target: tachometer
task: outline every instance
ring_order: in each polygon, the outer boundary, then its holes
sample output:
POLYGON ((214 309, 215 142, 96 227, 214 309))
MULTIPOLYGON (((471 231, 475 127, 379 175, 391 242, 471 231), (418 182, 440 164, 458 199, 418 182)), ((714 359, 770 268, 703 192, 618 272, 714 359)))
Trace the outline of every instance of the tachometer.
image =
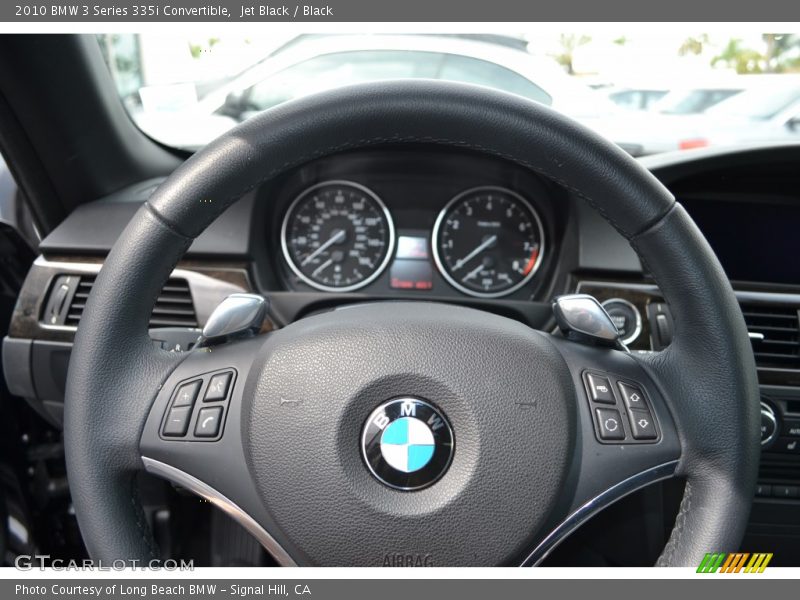
POLYGON ((290 268, 301 280, 320 290, 344 292, 360 288, 375 280, 385 268, 390 258, 395 236, 391 217, 385 205, 375 193, 360 184, 347 181, 327 181, 308 188, 296 198, 287 211, 283 223, 281 237, 283 253, 290 268))
POLYGON ((476 297, 500 297, 518 290, 532 278, 541 264, 544 247, 544 233, 541 220, 531 204, 519 194, 508 189, 496 187, 482 187, 468 190, 454 197, 440 213, 435 223, 433 235, 433 251, 436 264, 445 279, 458 290, 476 297))

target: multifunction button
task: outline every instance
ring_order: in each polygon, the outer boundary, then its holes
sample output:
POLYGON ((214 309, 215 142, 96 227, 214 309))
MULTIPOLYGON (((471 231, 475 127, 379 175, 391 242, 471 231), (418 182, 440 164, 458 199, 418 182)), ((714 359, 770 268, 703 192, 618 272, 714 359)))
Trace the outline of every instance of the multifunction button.
POLYGON ((596 433, 599 440, 608 443, 651 443, 659 440, 659 430, 646 394, 642 385, 627 380, 622 381, 612 374, 585 371, 583 377, 595 424, 596 433))
POLYGON ((595 413, 598 422, 600 437, 604 440, 625 440, 625 435, 620 414, 617 410, 611 409, 596 409, 595 413))
POLYGON ((195 377, 177 384, 165 414, 160 434, 165 438, 186 440, 215 441, 221 435, 228 406, 235 384, 235 371, 231 368, 195 377), (198 398, 202 398, 202 402, 198 402, 198 398))
POLYGON ((643 394, 638 387, 623 382, 619 382, 619 387, 626 407, 633 409, 639 409, 646 408, 646 403, 644 399, 643 394))
POLYGON ((657 434, 651 414, 645 410, 630 410, 629 415, 633 438, 639 440, 653 440, 657 438, 657 434))
POLYGON ((208 387, 204 397, 204 402, 213 401, 224 400, 227 396, 228 389, 232 374, 230 371, 215 375, 210 379, 208 387))
POLYGON ((183 406, 187 406, 191 407, 194 403, 197 397, 202 384, 202 380, 196 380, 179 386, 173 404, 174 407, 183 406))
POLYGON ((189 421, 191 414, 191 406, 174 406, 169 412, 163 430, 164 436, 177 437, 184 436, 188 429, 189 421))
POLYGON ((197 421, 195 428, 195 435, 199 437, 216 437, 219 432, 223 408, 219 406, 204 408, 199 411, 197 421))
POLYGON ((586 378, 589 388, 592 401, 614 405, 616 402, 609 380, 605 377, 590 373, 587 373, 586 378))

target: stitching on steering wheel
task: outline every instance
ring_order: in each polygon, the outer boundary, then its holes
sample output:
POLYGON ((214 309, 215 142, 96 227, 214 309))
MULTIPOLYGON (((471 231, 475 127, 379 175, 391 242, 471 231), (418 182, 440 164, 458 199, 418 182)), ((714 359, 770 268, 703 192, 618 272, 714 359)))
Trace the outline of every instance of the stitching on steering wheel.
POLYGON ((692 492, 693 488, 688 479, 685 486, 684 494, 671 536, 669 540, 657 562, 657 566, 673 566, 673 559, 675 552, 684 533, 684 529, 687 523, 687 515, 690 509, 692 500, 692 492))
POLYGON ((131 477, 131 503, 134 509, 135 521, 138 529, 143 540, 147 546, 152 559, 158 558, 158 549, 151 531, 147 525, 138 490, 135 477, 131 477))

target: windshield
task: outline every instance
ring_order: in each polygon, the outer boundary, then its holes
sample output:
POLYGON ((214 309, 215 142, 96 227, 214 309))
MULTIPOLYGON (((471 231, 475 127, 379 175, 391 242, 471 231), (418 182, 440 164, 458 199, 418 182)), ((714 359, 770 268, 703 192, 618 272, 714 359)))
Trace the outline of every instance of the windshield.
POLYGON ((720 117, 740 117, 764 120, 769 119, 790 107, 800 100, 800 81, 790 85, 778 87, 768 85, 748 90, 747 92, 720 104, 709 111, 712 115, 720 117))
POLYGON ((257 113, 291 100, 340 86, 393 79, 419 78, 455 81, 489 87, 550 106, 600 133, 635 156, 722 144, 800 139, 800 132, 791 126, 767 127, 730 122, 722 132, 718 115, 741 116, 756 121, 768 120, 800 99, 800 34, 748 34, 734 37, 690 32, 660 36, 640 35, 634 30, 612 35, 605 31, 532 33, 523 31, 463 34, 318 34, 271 36, 245 35, 203 36, 116 34, 98 35, 98 41, 122 101, 135 123, 148 135, 166 144, 192 151, 257 113), (725 85, 707 85, 724 77, 725 85))
POLYGON ((654 110, 663 114, 680 115, 701 113, 724 100, 737 94, 743 90, 740 89, 691 89, 687 90, 676 90, 667 94, 653 106, 654 110))

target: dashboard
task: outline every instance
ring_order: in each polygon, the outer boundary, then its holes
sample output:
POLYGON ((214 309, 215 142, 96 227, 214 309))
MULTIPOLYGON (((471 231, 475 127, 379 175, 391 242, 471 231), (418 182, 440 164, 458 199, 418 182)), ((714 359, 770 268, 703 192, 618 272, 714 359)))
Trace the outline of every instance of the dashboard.
MULTIPOLYGON (((553 331, 552 298, 564 293, 588 292, 603 302, 632 351, 658 351, 669 345, 675 324, 658 288, 625 239, 580 199, 515 163, 470 153, 419 146, 342 153, 314 160, 280 175, 244 195, 196 239, 158 298, 151 320, 151 337, 166 347, 182 350, 188 343, 168 341, 163 331, 181 329, 196 332, 221 300, 233 292, 259 292, 269 299, 271 309, 265 329, 279 328, 304 316, 353 303, 413 299, 464 305, 500 314, 539 329, 553 331)), ((762 469, 752 520, 749 548, 767 545, 780 555, 770 532, 780 528, 788 559, 800 543, 800 259, 800 145, 662 156, 642 160, 688 210, 717 253, 736 290, 751 337, 762 390, 762 469)), ((53 425, 60 426, 65 378, 71 345, 88 294, 105 256, 128 221, 161 181, 149 180, 79 207, 40 244, 40 253, 23 286, 2 351, 12 393, 24 398, 53 425)))

